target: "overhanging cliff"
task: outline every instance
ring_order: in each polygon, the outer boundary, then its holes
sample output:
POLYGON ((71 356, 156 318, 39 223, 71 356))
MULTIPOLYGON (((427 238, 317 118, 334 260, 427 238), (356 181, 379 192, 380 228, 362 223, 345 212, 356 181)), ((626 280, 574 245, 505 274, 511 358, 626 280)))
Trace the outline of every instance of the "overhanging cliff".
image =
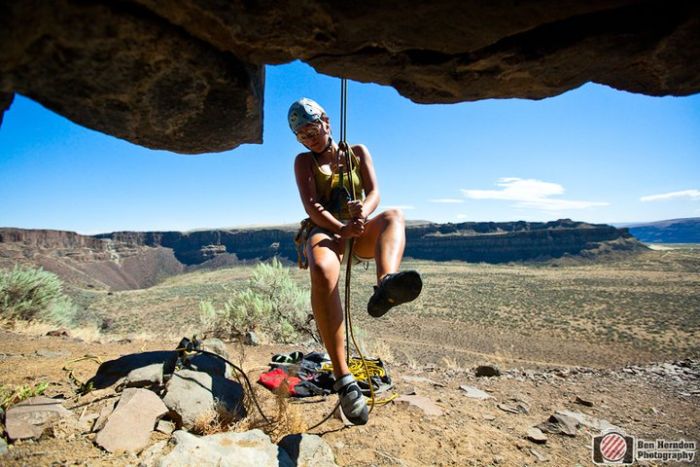
POLYGON ((264 65, 301 60, 328 75, 393 86, 403 96, 420 103, 447 103, 509 97, 539 99, 557 95, 591 81, 623 90, 652 95, 688 95, 700 91, 700 3, 688 0, 550 0, 527 2, 460 0, 386 0, 382 2, 333 0, 292 0, 235 2, 140 0, 101 1, 93 0, 29 0, 0 2, 0 122, 15 93, 23 94, 77 123, 147 147, 189 153, 220 151, 262 141, 264 65))

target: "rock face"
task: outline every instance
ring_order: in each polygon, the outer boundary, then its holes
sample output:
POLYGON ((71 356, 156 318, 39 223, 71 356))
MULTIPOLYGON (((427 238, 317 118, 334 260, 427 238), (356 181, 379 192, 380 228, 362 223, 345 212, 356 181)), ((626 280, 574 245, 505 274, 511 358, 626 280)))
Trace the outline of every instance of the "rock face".
POLYGON ((150 247, 77 234, 73 232, 50 230, 33 230, 0 228, 0 267, 12 268, 16 264, 38 266, 59 276, 66 282, 89 287, 122 290, 149 287, 163 278, 180 273, 184 270, 184 265, 174 257, 172 250, 160 247, 150 247))
MULTIPOLYGON (((602 242, 618 241, 616 248, 624 249, 642 248, 629 234, 626 229, 618 229, 609 225, 591 224, 565 219, 546 223, 524 222, 435 224, 407 227, 406 232, 407 237, 406 256, 422 259, 441 260, 458 260, 495 263, 543 258, 561 257, 565 254, 578 254, 596 248, 602 242)), ((254 230, 204 231, 187 233, 173 232, 118 232, 102 236, 120 242, 131 242, 141 245, 173 248, 176 257, 185 264, 197 264, 203 260, 199 253, 203 245, 208 245, 214 242, 225 246, 226 251, 240 259, 270 258, 275 254, 296 262, 296 251, 293 241, 295 231, 279 229, 259 229, 254 230), (269 248, 272 243, 278 244, 274 252, 269 248)))
POLYGON ((195 38, 185 31, 132 2, 86 2, 60 0, 53 2, 4 2, 0 8, 0 39, 4 45, 0 58, 0 93, 22 93, 77 123, 127 140, 143 146, 185 153, 197 153, 230 149, 244 143, 261 142, 263 70, 261 66, 242 62, 230 51, 220 50, 195 38))
POLYGON ((700 243, 700 218, 688 218, 684 219, 675 219, 645 224, 640 224, 628 226, 630 232, 641 241, 653 243, 700 243))
MULTIPOLYGON (((59 275, 63 280, 119 290, 146 287, 154 284, 158 279, 173 275, 194 267, 227 267, 241 260, 268 259, 276 255, 296 263, 296 251, 293 239, 296 231, 292 228, 214 230, 190 232, 117 232, 92 236, 83 236, 70 232, 0 229, 0 267, 10 267, 17 263, 38 265, 59 275), (218 251, 213 258, 202 251, 218 251)), ((602 224, 590 224, 565 219, 544 223, 514 222, 494 223, 428 224, 407 227, 406 256, 420 259, 499 263, 503 262, 555 258, 565 255, 594 255, 598 248, 627 251, 645 248, 625 230, 602 224)))
POLYGON ((485 262, 494 263, 560 257, 566 254, 583 255, 605 242, 614 242, 611 247, 623 250, 643 248, 626 230, 600 224, 590 224, 565 219, 546 223, 536 222, 518 222, 496 223, 492 222, 452 224, 433 224, 407 229, 407 242, 405 255, 415 258, 437 260, 461 260, 471 262, 485 262))
POLYGON ((392 0, 362 3, 337 1, 220 2, 144 0, 91 3, 63 0, 52 2, 3 2, 0 9, 0 112, 8 106, 14 92, 24 94, 80 124, 149 147, 191 153, 229 149, 246 142, 261 142, 263 66, 301 59, 325 74, 393 86, 404 96, 421 103, 447 103, 479 99, 515 97, 538 99, 556 95, 591 81, 621 89, 653 95, 687 95, 700 90, 700 3, 627 0, 509 2, 392 0))

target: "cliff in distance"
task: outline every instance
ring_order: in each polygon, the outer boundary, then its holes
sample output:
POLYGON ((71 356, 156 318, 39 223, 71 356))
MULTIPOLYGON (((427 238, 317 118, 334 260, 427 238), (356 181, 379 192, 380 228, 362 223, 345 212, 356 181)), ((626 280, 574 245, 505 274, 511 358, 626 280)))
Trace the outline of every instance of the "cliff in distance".
MULTIPOLYGON (((222 267, 244 260, 262 260, 277 256, 296 262, 296 251, 294 243, 295 225, 273 228, 210 230, 186 232, 116 232, 91 236, 80 235, 73 232, 0 228, 0 267, 12 267, 13 263, 39 265, 73 283, 103 286, 117 290, 148 287, 162 278, 180 273, 187 269, 203 267, 213 268, 222 267)), ((515 261, 542 260, 569 255, 592 256, 602 246, 615 250, 632 251, 644 248, 626 229, 602 224, 591 224, 564 219, 545 223, 529 222, 470 222, 455 224, 427 223, 407 226, 407 243, 405 255, 412 258, 442 261, 452 260, 495 263, 515 261)))
POLYGON ((661 221, 650 223, 634 224, 626 226, 631 233, 641 241, 649 243, 700 243, 700 218, 692 218, 674 219, 661 221))

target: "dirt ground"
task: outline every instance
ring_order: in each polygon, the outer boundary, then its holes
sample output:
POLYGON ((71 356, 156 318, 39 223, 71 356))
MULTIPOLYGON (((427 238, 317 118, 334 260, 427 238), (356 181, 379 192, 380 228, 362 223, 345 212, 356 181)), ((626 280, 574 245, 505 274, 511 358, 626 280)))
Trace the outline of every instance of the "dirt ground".
MULTIPOLYGON (((582 262, 566 258, 541 265, 477 265, 462 263, 407 262, 405 266, 420 269, 426 284, 418 301, 392 311, 378 320, 353 311, 368 352, 385 360, 395 384, 392 393, 426 396, 442 411, 442 415, 427 415, 422 409, 397 400, 375 407, 366 426, 346 428, 336 417, 310 432, 321 434, 333 449, 339 466, 403 465, 530 466, 536 464, 559 466, 592 465, 592 437, 597 431, 581 426, 576 437, 548 434, 546 445, 527 440, 527 430, 560 410, 580 412, 610 422, 638 439, 700 440, 700 251, 656 251, 606 262, 582 262), (481 364, 496 364, 503 374, 497 377, 476 377, 473 370, 481 364), (492 398, 479 401, 466 397, 462 384, 486 391, 492 398), (663 365, 686 360, 695 370, 675 365, 677 372, 665 373, 663 365), (502 408, 519 402, 527 407, 527 413, 510 413, 502 408), (577 397, 593 404, 587 407, 576 402, 577 397)), ((77 301, 96 322, 110 318, 109 329, 98 332, 96 328, 70 330, 72 337, 45 337, 48 327, 37 326, 0 331, 0 385, 11 386, 48 382, 47 396, 62 396, 77 418, 90 418, 114 395, 107 389, 78 398, 65 368, 72 369, 79 382, 89 379, 98 367, 94 358, 74 362, 88 354, 104 361, 140 351, 175 349, 181 337, 190 336, 197 327, 196 306, 203 297, 218 302, 249 274, 250 269, 231 269, 178 276, 152 288, 126 292, 84 291, 77 301)), ((141 457, 109 454, 96 447, 87 426, 60 426, 35 442, 16 442, 0 461, 1 465, 139 465, 141 457)), ((271 432, 274 442, 285 434, 305 429, 321 420, 335 405, 336 397, 289 400, 284 404, 259 385, 255 391, 266 413, 279 421, 271 432)), ((228 351, 254 381, 268 366, 271 356, 279 352, 321 350, 317 347, 269 345, 247 346, 229 342, 228 351)), ((360 310, 373 281, 373 270, 357 269, 353 277, 353 301, 360 310)), ((307 283, 306 272, 293 272, 299 283, 307 283)), ((152 442, 169 438, 154 431, 152 442)))
MULTIPOLYGON (((443 416, 427 415, 419 408, 395 401, 374 408, 367 426, 345 428, 340 420, 333 418, 312 432, 321 434, 334 450, 338 465, 471 465, 475 466, 504 465, 522 466, 535 464, 543 456, 547 465, 562 466, 591 465, 591 430, 582 427, 575 438, 549 434, 547 444, 539 445, 526 439, 527 428, 544 421, 557 410, 579 411, 622 427, 628 434, 645 439, 697 439, 700 426, 699 395, 685 393, 687 389, 655 383, 642 376, 625 373, 613 365, 607 371, 597 370, 587 373, 583 367, 557 365, 500 358, 497 364, 506 375, 490 378, 476 378, 472 370, 477 363, 489 360, 486 355, 462 355, 459 359, 438 365, 417 363, 397 357, 389 368, 398 394, 416 394, 430 398, 443 412, 443 416), (466 397, 459 385, 469 385, 486 391, 493 399, 479 401, 466 397), (510 404, 522 400, 530 408, 528 413, 514 414, 499 409, 498 404, 510 404), (594 404, 586 407, 575 402, 577 396, 594 404)), ((83 382, 94 373, 97 365, 93 360, 71 361, 87 355, 98 356, 103 360, 141 351, 175 348, 176 341, 86 342, 74 338, 35 336, 4 331, 0 336, 0 372, 3 384, 17 385, 45 381, 51 382, 46 395, 66 397, 76 416, 99 410, 101 394, 76 397, 64 367, 72 368, 77 379, 83 382)), ((138 465, 139 459, 133 456, 107 454, 92 444, 93 435, 65 429, 56 431, 35 442, 17 442, 3 461, 4 465, 138 465)), ((335 397, 291 400, 286 408, 288 421, 272 437, 319 422, 334 406, 335 397)), ((244 368, 253 380, 264 370, 273 354, 298 348, 289 346, 245 347, 244 368)), ((278 408, 275 398, 264 388, 256 390, 266 413, 273 415, 278 408)), ((230 354, 241 356, 239 345, 228 345, 230 354)), ((153 433, 153 441, 167 438, 164 434, 153 433)))

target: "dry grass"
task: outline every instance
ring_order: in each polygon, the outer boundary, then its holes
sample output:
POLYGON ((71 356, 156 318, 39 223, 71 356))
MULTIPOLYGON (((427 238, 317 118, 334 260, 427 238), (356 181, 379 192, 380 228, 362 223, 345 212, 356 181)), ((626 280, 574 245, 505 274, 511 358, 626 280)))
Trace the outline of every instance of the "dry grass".
POLYGON ((301 413, 299 407, 289 403, 289 391, 287 383, 283 382, 274 393, 275 411, 275 415, 272 419, 270 424, 262 428, 271 438, 275 444, 285 436, 289 434, 302 433, 306 431, 307 427, 304 417, 301 413))
MULTIPOLYGON (((402 358, 419 360, 410 347, 399 347, 384 334, 387 330, 401 332, 407 341, 421 339, 485 353, 508 355, 526 354, 533 346, 551 347, 550 338, 580 341, 599 347, 620 345, 660 355, 699 355, 700 304, 700 249, 679 249, 667 251, 650 251, 635 255, 609 257, 598 261, 564 258, 544 263, 492 265, 456 262, 405 261, 401 268, 420 270, 424 279, 424 291, 417 301, 392 310, 390 319, 374 320, 366 316, 365 305, 375 279, 374 267, 354 269, 351 296, 354 324, 366 332, 358 331, 366 352, 391 363, 400 354, 402 358), (435 322, 450 330, 445 334, 433 336, 435 322), (393 330, 391 322, 404 328, 393 330)), ((224 303, 234 291, 244 287, 253 270, 250 265, 214 271, 201 271, 173 277, 149 289, 109 293, 102 291, 86 290, 74 291, 73 300, 82 307, 81 315, 107 336, 152 333, 156 335, 191 335, 199 332, 198 305, 201 300, 208 300, 217 305, 224 303)), ((308 272, 291 269, 294 281, 308 290, 308 272)))
MULTIPOLYGON (((26 322, 28 321, 13 321, 0 319, 0 328, 12 330, 26 335, 35 336, 42 336, 51 331, 63 328, 64 327, 39 321, 26 322)), ((97 342, 101 340, 105 337, 101 332, 99 328, 93 324, 89 323, 76 327, 66 328, 71 337, 77 338, 87 342, 97 342)), ((121 336, 112 336, 112 339, 121 338, 121 336)), ((147 335, 152 337, 152 334, 147 335)))
POLYGON ((392 348, 387 342, 380 337, 366 337, 364 347, 366 351, 365 357, 379 358, 385 362, 391 364, 395 363, 396 359, 393 353, 392 348))
MULTIPOLYGON (((674 250, 669 252, 649 252, 600 263, 569 259, 545 263, 496 265, 453 262, 405 261, 403 267, 418 269, 424 277, 424 289, 419 299, 392 312, 392 316, 426 322, 426 326, 405 330, 405 334, 421 335, 436 322, 452 323, 451 335, 444 338, 457 342, 462 329, 484 329, 478 342, 464 342, 465 346, 487 349, 492 353, 500 332, 521 335, 520 345, 526 346, 539 334, 584 341, 598 345, 619 344, 661 354, 699 354, 700 316, 697 312, 700 304, 700 250, 674 250)), ((358 270, 353 276, 353 309, 362 309, 374 279, 372 267, 367 271, 358 270)), ((380 327, 358 311, 358 323, 369 331, 380 327)))
POLYGON ((201 435, 209 435, 222 432, 231 431, 231 428, 237 420, 234 414, 238 412, 238 410, 229 411, 225 405, 217 401, 214 408, 205 412, 196 419, 191 430, 193 433, 201 435))

